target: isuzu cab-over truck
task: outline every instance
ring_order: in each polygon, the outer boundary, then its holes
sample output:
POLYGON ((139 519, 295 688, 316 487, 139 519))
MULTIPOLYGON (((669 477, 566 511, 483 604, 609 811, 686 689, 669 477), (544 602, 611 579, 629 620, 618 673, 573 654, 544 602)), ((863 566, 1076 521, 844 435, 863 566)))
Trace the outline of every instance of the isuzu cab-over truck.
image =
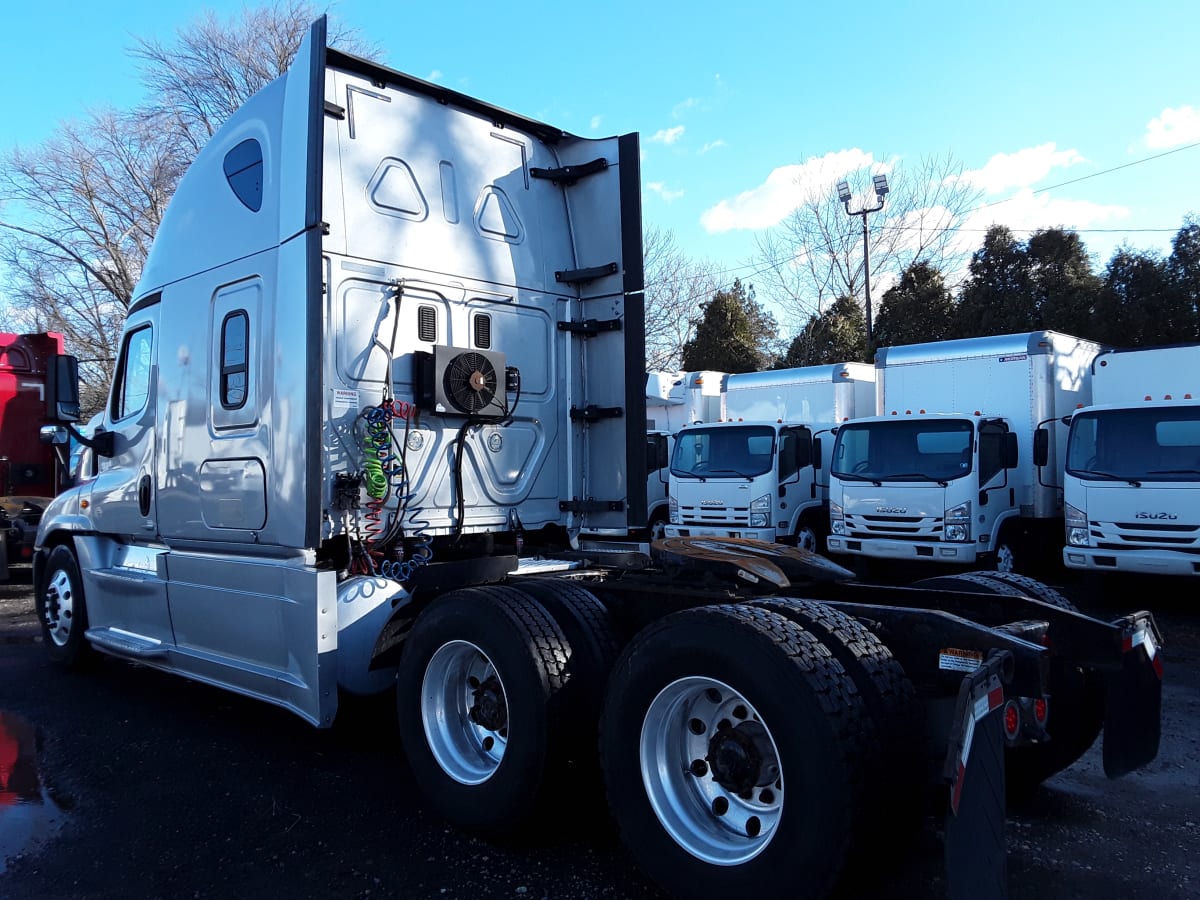
POLYGON ((1071 414, 1064 479, 1066 544, 1062 556, 1067 567, 1095 572, 1117 571, 1186 576, 1200 576, 1200 345, 1102 352, 1093 363, 1093 403, 1071 414))
MULTIPOLYGON (((996 578, 956 579, 912 589, 862 587, 821 557, 758 542, 670 539, 647 545, 618 540, 645 521, 645 387, 638 137, 588 140, 329 48, 319 19, 288 71, 235 112, 194 160, 166 213, 128 315, 108 405, 90 443, 95 467, 45 511, 36 540, 35 599, 48 655, 65 666, 102 652, 277 704, 321 727, 333 724, 340 694, 393 690, 405 755, 430 804, 457 824, 508 831, 523 823, 565 823, 600 772, 618 829, 641 865, 671 893, 706 897, 824 895, 833 885, 851 840, 869 840, 871 825, 919 811, 924 788, 946 796, 950 893, 992 897, 1003 882, 1003 782, 1033 784, 1082 754, 1103 726, 1106 769, 1116 776, 1156 755, 1161 695, 1153 618, 1140 612, 1107 623, 1077 613, 1045 586, 996 578)), ((62 441, 80 416, 72 358, 55 357, 46 438, 62 441)))
POLYGON ((902 560, 942 565, 987 565, 1002 571, 1027 571, 1051 547, 1056 557, 1062 538, 1062 465, 1065 443, 1063 429, 1050 433, 1048 465, 1034 465, 1033 441, 1036 428, 1090 402, 1091 363, 1101 348, 1096 343, 1045 331, 884 348, 876 352, 879 415, 839 427, 830 470, 830 552, 870 560, 902 560))
POLYGON ((828 518, 828 485, 821 480, 817 471, 828 464, 832 443, 829 429, 837 423, 874 414, 875 372, 870 365, 855 363, 829 365, 730 375, 726 379, 721 422, 686 427, 677 433, 670 471, 670 521, 664 530, 669 537, 718 536, 793 543, 808 551, 822 550, 828 518), (824 459, 815 451, 824 446, 824 459))

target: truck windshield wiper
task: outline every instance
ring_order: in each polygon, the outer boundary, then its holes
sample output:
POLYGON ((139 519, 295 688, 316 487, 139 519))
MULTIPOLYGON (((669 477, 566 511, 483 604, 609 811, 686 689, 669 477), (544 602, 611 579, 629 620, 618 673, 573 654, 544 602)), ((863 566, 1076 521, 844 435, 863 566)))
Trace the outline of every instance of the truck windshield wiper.
POLYGON ((842 480, 856 481, 861 482, 869 482, 873 484, 877 487, 881 487, 882 483, 874 477, 870 477, 852 473, 845 473, 833 472, 832 475, 842 480))
POLYGON ((1133 478, 1108 472, 1095 470, 1074 470, 1072 474, 1085 477, 1095 477, 1110 480, 1118 480, 1126 482, 1132 486, 1137 487, 1141 487, 1141 482, 1133 478))
POLYGON ((705 483, 708 479, 703 475, 702 475, 688 471, 678 470, 671 469, 671 474, 682 478, 695 479, 705 483))
POLYGON ((876 477, 883 480, 894 480, 912 478, 919 478, 928 481, 936 482, 943 488, 948 486, 948 481, 942 479, 925 473, 917 472, 911 472, 907 473, 895 473, 876 477))
POLYGON ((712 469, 708 470, 707 475, 712 476, 726 475, 731 474, 751 480, 753 480, 753 476, 736 469, 730 468, 724 468, 720 469, 712 469))
POLYGON ((1155 470, 1150 470, 1145 474, 1152 475, 1177 474, 1200 474, 1200 469, 1192 468, 1183 468, 1181 469, 1155 470))

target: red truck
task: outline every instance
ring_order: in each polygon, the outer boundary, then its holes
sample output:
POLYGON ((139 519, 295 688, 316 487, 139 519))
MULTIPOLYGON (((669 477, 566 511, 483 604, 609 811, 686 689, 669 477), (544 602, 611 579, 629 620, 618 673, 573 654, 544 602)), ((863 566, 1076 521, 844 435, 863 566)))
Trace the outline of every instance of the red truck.
POLYGON ((65 466, 53 446, 40 442, 39 431, 45 417, 45 391, 48 360, 64 352, 63 336, 58 332, 26 334, 0 333, 0 581, 8 581, 10 563, 29 563, 39 520, 47 503, 63 486, 65 466))

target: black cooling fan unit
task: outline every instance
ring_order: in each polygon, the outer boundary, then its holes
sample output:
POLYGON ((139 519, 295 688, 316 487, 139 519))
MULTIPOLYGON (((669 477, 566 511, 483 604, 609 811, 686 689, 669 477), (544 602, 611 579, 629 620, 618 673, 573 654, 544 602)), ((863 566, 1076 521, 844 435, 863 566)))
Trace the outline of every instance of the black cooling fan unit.
POLYGON ((469 414, 475 414, 490 406, 494 401, 498 387, 498 373, 492 362, 482 354, 474 352, 463 352, 452 358, 444 370, 443 387, 446 398, 456 409, 469 414))

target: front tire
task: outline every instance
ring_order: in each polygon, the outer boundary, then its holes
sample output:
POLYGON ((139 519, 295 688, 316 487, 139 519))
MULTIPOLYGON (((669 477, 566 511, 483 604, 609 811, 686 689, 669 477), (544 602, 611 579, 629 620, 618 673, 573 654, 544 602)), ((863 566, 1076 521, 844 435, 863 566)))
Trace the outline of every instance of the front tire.
POLYGON ((635 638, 618 662, 610 683, 601 729, 601 754, 610 806, 625 842, 644 870, 674 895, 706 898, 795 896, 799 885, 811 898, 825 895, 837 877, 861 803, 862 768, 867 742, 863 703, 845 669, 815 637, 775 612, 740 605, 691 609, 665 617, 635 638))
POLYGON ((49 554, 35 593, 35 608, 42 631, 43 641, 50 659, 66 668, 79 668, 92 661, 95 652, 86 638, 88 623, 85 598, 79 566, 72 549, 64 544, 54 548, 49 554))
POLYGON ((494 587, 455 590, 437 599, 419 616, 405 644, 398 671, 397 702, 400 735, 416 779, 436 809, 448 820, 463 826, 496 829, 527 823, 543 804, 565 756, 570 710, 563 699, 570 649, 561 629, 541 603, 513 588, 494 587))

